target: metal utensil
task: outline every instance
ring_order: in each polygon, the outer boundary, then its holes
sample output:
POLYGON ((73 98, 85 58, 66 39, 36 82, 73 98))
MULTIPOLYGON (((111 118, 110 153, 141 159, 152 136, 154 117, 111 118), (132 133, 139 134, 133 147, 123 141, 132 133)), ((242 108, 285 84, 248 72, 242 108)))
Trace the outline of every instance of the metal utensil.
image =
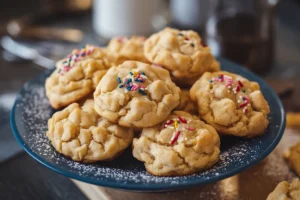
POLYGON ((38 51, 34 49, 18 43, 11 39, 12 38, 8 36, 4 36, 1 40, 1 44, 4 49, 9 52, 22 58, 26 60, 30 60, 40 66, 47 69, 52 69, 55 65, 55 61, 48 58, 42 55, 40 55, 38 51))

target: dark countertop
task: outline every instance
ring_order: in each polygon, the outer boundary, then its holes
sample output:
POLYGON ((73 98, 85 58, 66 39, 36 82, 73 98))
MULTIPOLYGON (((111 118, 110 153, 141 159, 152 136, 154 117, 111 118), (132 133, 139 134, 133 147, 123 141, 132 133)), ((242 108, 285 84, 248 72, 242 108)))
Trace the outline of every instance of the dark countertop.
MULTIPOLYGON (((27 155, 16 142, 10 129, 9 122, 9 112, 12 106, 16 93, 26 81, 43 71, 43 69, 29 62, 8 62, 10 55, 0 50, 0 130, 1 137, 0 142, 0 199, 85 199, 84 196, 68 178, 62 176, 44 167, 27 155), (6 59, 3 59, 5 55, 6 59)), ((268 79, 279 81, 279 86, 282 83, 290 82, 296 86, 300 82, 299 78, 300 72, 300 37, 300 25, 299 21, 300 17, 300 1, 286 0, 280 3, 278 9, 278 16, 276 32, 276 55, 275 68, 267 76, 268 79)), ((19 1, 14 0, 1 2, 0 13, 0 22, 3 22, 12 17, 18 16, 25 9, 30 10, 35 9, 31 5, 37 5, 38 0, 19 1), (16 12, 8 12, 6 11, 13 8, 16 12), (19 6, 14 9, 15 4, 19 6)), ((82 19, 78 19, 75 26, 83 27, 86 33, 84 42, 94 41, 93 35, 90 27, 91 23, 86 21, 90 18, 89 14, 82 19)), ((299 111, 300 107, 298 101, 299 88, 296 88, 295 95, 289 99, 286 105, 286 109, 299 111)), ((71 28, 74 24, 63 20, 60 24, 67 23, 71 28)))

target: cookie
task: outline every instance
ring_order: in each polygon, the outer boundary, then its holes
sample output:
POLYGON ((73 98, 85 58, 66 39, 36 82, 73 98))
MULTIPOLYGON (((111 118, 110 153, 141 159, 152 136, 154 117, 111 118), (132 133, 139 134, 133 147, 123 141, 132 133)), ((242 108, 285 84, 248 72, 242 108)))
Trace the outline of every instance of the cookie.
POLYGON ((100 80, 107 71, 114 63, 114 57, 108 53, 103 49, 89 45, 87 45, 86 48, 79 50, 75 50, 66 58, 58 62, 55 70, 46 81, 45 85, 46 89, 46 94, 50 101, 51 106, 56 109, 64 107, 70 104, 75 102, 93 92, 96 86, 100 80))
POLYGON ((291 169, 295 171, 298 176, 300 176, 300 142, 297 143, 297 144, 293 146, 286 152, 284 156, 288 163, 291 169))
POLYGON ((48 122, 48 130, 46 134, 55 149, 60 153, 76 161, 90 163, 100 161, 111 160, 121 153, 126 148, 132 143, 134 133, 132 129, 122 127, 118 125, 110 123, 109 121, 99 116, 94 109, 94 100, 87 100, 82 107, 77 103, 73 103, 61 111, 55 113, 48 122))
POLYGON ((151 62, 160 65, 169 70, 175 83, 180 86, 191 86, 203 73, 207 71, 212 72, 220 70, 220 65, 214 58, 210 50, 210 48, 202 44, 202 40, 199 35, 195 32, 190 30, 188 31, 181 31, 176 29, 166 28, 161 31, 150 36, 146 41, 144 47, 144 52, 147 59, 151 62))
POLYGON ((189 113, 195 115, 199 114, 198 113, 198 109, 197 106, 191 99, 189 95, 189 90, 183 89, 182 89, 180 93, 180 101, 179 105, 175 108, 175 110, 188 112, 189 113))
POLYGON ((140 62, 132 61, 126 61, 117 67, 110 68, 98 85, 94 94, 95 104, 95 108, 98 113, 112 122, 127 127, 150 127, 159 123, 166 119, 170 113, 179 103, 179 97, 180 89, 172 82, 168 71, 163 69, 140 62))
POLYGON ((144 43, 146 39, 144 36, 133 36, 129 38, 125 37, 118 37, 111 39, 107 47, 108 50, 116 56, 119 64, 122 64, 124 61, 129 60, 139 61, 144 62, 148 62, 148 61, 144 55, 144 50, 143 52, 144 44, 144 43))
POLYGON ((261 92, 259 86, 256 82, 252 82, 241 76, 228 72, 222 71, 213 73, 207 72, 193 85, 190 91, 190 95, 192 100, 197 102, 199 115, 207 123, 213 126, 219 133, 243 137, 252 137, 264 134, 269 122, 268 121, 267 116, 270 111, 268 104, 261 92))
POLYGON ((286 181, 284 181, 278 184, 274 191, 268 195, 267 200, 299 200, 300 198, 300 183, 299 179, 294 179, 290 184, 286 181))
POLYGON ((147 171, 153 175, 162 176, 169 176, 186 175, 198 172, 211 167, 218 161, 220 150, 220 139, 215 129, 211 126, 206 124, 195 116, 193 116, 186 112, 180 111, 174 111, 168 118, 167 120, 160 124, 153 127, 143 129, 140 138, 135 138, 133 142, 133 156, 144 163, 147 171))

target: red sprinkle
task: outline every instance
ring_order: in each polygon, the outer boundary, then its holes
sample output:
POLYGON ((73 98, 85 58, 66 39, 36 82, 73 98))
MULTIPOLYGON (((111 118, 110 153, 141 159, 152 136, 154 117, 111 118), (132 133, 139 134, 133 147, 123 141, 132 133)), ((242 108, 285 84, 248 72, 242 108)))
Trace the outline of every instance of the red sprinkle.
POLYGON ((243 87, 243 83, 239 80, 238 79, 238 83, 240 87, 243 87))
POLYGON ((202 39, 200 42, 200 43, 203 47, 207 47, 207 45, 203 43, 202 39))
POLYGON ((170 120, 166 122, 165 122, 164 127, 165 129, 167 125, 171 125, 174 121, 175 120, 170 120))
POLYGON ((187 121, 181 117, 179 115, 178 118, 181 123, 187 123, 187 121))
POLYGON ((241 103, 240 108, 246 107, 245 106, 249 103, 247 102, 246 102, 242 104, 241 103))
POLYGON ((186 37, 183 39, 188 40, 190 39, 186 37))
POLYGON ((240 86, 236 86, 236 92, 239 92, 240 90, 240 86))
POLYGON ((177 141, 179 136, 181 132, 179 131, 177 131, 172 137, 170 143, 172 145, 177 141))

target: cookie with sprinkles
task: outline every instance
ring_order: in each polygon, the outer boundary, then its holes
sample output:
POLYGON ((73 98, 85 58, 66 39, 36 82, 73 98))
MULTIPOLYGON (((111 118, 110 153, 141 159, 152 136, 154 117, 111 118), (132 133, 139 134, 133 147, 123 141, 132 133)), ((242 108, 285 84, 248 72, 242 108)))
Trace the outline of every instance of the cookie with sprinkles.
POLYGON ((180 89, 172 82, 168 71, 164 69, 152 66, 141 62, 133 61, 125 61, 124 63, 116 67, 110 68, 98 85, 94 94, 95 104, 95 108, 98 113, 112 122, 127 127, 149 127, 157 124, 166 119, 170 113, 179 103, 179 95, 180 89))
POLYGON ((73 50, 71 54, 57 63, 55 71, 47 79, 45 84, 47 97, 48 97, 53 108, 58 109, 62 107, 66 106, 77 101, 93 92, 96 86, 100 80, 107 71, 115 62, 115 58, 105 50, 101 48, 90 45, 88 45, 82 49, 77 49, 73 50))
POLYGON ((198 172, 212 167, 218 160, 220 152, 220 139, 218 134, 212 126, 206 124, 197 117, 183 111, 175 111, 163 122, 153 127, 143 129, 140 137, 133 140, 133 156, 144 163, 147 171, 153 175, 162 176, 171 176, 186 175, 198 172))
POLYGON ((145 56, 143 50, 146 37, 142 36, 134 36, 130 37, 116 37, 111 39, 107 47, 107 50, 114 54, 117 58, 117 62, 120 64, 127 60, 132 60, 139 61, 147 63, 148 61, 145 56))
POLYGON ((269 122, 267 116, 270 111, 268 103, 260 90, 258 83, 250 81, 239 75, 223 71, 211 73, 209 72, 204 73, 202 77, 193 85, 190 91, 190 96, 193 101, 197 102, 199 114, 201 118, 216 129, 219 133, 244 137, 249 137, 249 138, 264 134, 269 122))
POLYGON ((196 32, 189 30, 179 30, 170 28, 166 28, 161 31, 150 36, 146 41, 144 47, 144 52, 147 59, 151 62, 162 66, 166 69, 170 71, 172 78, 177 85, 185 87, 191 86, 203 73, 207 71, 211 72, 220 71, 220 65, 218 61, 216 61, 211 52, 209 47, 205 45, 200 37, 196 32))

